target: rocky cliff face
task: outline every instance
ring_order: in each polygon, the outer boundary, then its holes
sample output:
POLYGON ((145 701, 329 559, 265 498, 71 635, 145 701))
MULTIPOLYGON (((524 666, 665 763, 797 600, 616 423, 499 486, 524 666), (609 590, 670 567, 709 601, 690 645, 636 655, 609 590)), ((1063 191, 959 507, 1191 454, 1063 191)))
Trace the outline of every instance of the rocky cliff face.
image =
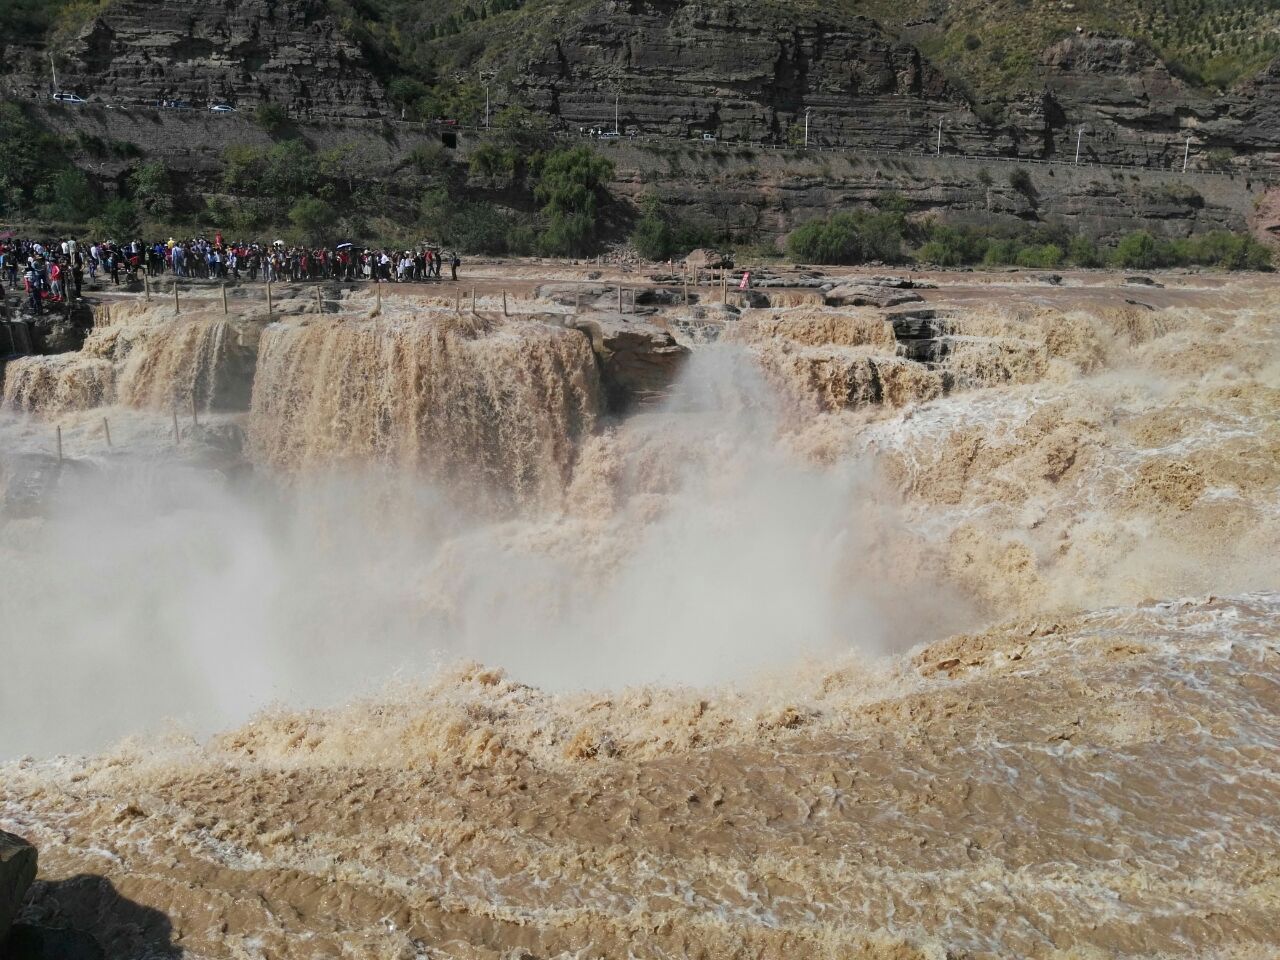
POLYGON ((814 17, 784 18, 776 8, 736 4, 660 0, 650 3, 609 0, 596 6, 548 48, 533 54, 519 81, 518 94, 569 126, 614 128, 616 107, 619 128, 684 137, 711 134, 737 140, 803 141, 806 110, 810 113, 810 142, 895 149, 929 143, 941 118, 948 144, 969 149, 1005 140, 979 123, 967 100, 914 47, 891 39, 875 22, 860 16, 839 24, 814 17))
MULTIPOLYGON (((84 26, 60 54, 59 86, 94 99, 127 104, 183 99, 199 104, 226 102, 246 108, 266 99, 287 107, 294 114, 323 113, 351 116, 378 115, 387 108, 382 88, 374 79, 359 47, 342 34, 321 0, 227 0, 221 3, 192 3, 187 0, 117 0, 84 26)), ((28 64, 27 85, 41 91, 47 78, 47 64, 28 64)))
POLYGON ((1074 35, 1048 48, 1042 58, 1044 93, 1013 106, 1009 123, 1029 132, 1040 129, 1040 137, 1028 136, 1028 142, 1041 141, 1043 157, 1073 158, 1079 136, 1081 159, 1179 169, 1189 149, 1197 166, 1204 166, 1209 150, 1224 149, 1232 154, 1232 162, 1274 167, 1280 160, 1280 109, 1275 96, 1280 93, 1280 63, 1274 63, 1265 72, 1226 96, 1212 97, 1176 78, 1149 47, 1132 39, 1097 35, 1074 35))
MULTIPOLYGON (((530 39, 519 57, 487 65, 496 70, 493 94, 498 104, 520 103, 546 114, 561 128, 599 127, 643 134, 802 144, 808 116, 809 143, 858 149, 923 152, 941 151, 972 156, 1074 157, 1078 137, 1083 160, 1180 168, 1189 137, 1192 166, 1205 166, 1213 150, 1226 150, 1236 164, 1280 170, 1280 62, 1224 96, 1212 96, 1176 78, 1148 45, 1132 39, 1085 33, 1070 35, 1043 51, 1031 87, 1003 102, 977 104, 913 46, 866 17, 843 17, 771 4, 746 5, 718 0, 600 0, 554 22, 553 40, 530 39)), ((183 98, 202 105, 221 100, 248 107, 266 99, 287 106, 296 117, 322 115, 393 117, 397 114, 360 46, 341 27, 322 0, 228 0, 219 4, 194 4, 184 0, 114 0, 58 52, 59 85, 95 99, 133 103, 183 98)), ((9 51, 10 87, 28 97, 48 92, 48 61, 29 52, 26 59, 9 51)), ((487 64, 482 41, 476 48, 474 71, 487 64)))
MULTIPOLYGON (((1224 96, 1213 97, 1177 79, 1149 47, 1131 39, 1076 33, 1046 48, 1038 66, 1039 88, 998 104, 978 103, 913 47, 869 19, 720 0, 603 0, 579 7, 502 66, 492 82, 495 106, 520 103, 548 116, 561 134, 594 127, 685 139, 686 144, 601 141, 599 149, 619 151, 617 192, 626 197, 648 192, 690 206, 701 220, 768 237, 840 206, 869 204, 889 190, 904 194, 917 212, 936 211, 952 219, 1063 223, 1108 239, 1139 225, 1169 235, 1217 227, 1242 228, 1255 206, 1259 177, 1280 174, 1280 62, 1224 96), (1237 182, 1134 180, 1134 174, 1058 166, 1036 174, 1034 191, 1011 189, 1009 169, 994 158, 1073 159, 1078 142, 1081 160, 1180 171, 1185 155, 1191 171, 1227 166, 1245 173, 1237 182), (709 134, 723 140, 802 145, 808 117, 809 144, 839 149, 802 160, 772 151, 686 142, 709 134)), ((52 128, 104 141, 129 141, 176 171, 217 178, 229 143, 271 144, 270 135, 253 122, 247 109, 264 100, 286 105, 310 148, 353 147, 367 179, 402 177, 409 150, 441 138, 434 127, 363 120, 397 114, 366 55, 318 0, 225 0, 217 5, 174 0, 113 0, 58 53, 59 85, 104 102, 104 106, 51 104, 35 112, 52 128), (188 99, 202 109, 191 111, 140 108, 167 99, 188 99), (202 106, 219 100, 238 104, 240 116, 209 115, 202 106)), ((18 96, 46 97, 48 62, 31 52, 7 59, 10 87, 18 96)), ((78 158, 100 180, 123 183, 137 159, 124 155, 78 158)), ((462 161, 475 136, 464 131, 457 143, 462 161)))

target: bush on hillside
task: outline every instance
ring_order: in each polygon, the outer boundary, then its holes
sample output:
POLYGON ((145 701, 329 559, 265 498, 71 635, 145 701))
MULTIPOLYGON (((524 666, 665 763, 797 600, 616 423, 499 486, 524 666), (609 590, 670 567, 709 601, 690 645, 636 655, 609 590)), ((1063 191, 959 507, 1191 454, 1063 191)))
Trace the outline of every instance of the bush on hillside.
POLYGON ((873 213, 865 212, 837 213, 823 220, 812 220, 798 227, 787 237, 786 251, 793 260, 825 264, 856 264, 870 261, 899 262, 903 259, 902 249, 905 225, 903 214, 895 209, 873 213))

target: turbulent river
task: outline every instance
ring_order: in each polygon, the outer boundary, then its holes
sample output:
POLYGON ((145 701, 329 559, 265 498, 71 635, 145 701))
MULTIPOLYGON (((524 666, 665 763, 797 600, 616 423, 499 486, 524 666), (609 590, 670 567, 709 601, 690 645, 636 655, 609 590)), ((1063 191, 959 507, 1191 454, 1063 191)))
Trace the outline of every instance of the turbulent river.
POLYGON ((327 313, 287 300, 275 322, 198 307, 183 317, 137 302, 104 308, 81 353, 8 362, 0 422, 0 826, 39 845, 42 866, 27 918, 91 930, 113 958, 614 958, 1273 957, 1280 948, 1280 311, 1280 287, 1256 277, 1217 287, 1188 276, 1143 299, 1100 275, 1051 292, 1018 278, 943 280, 912 323, 932 323, 928 362, 915 361, 883 310, 796 304, 741 312, 666 307, 653 319, 691 347, 662 397, 622 412, 611 407, 601 349, 550 298, 511 318, 483 302, 478 317, 404 297, 379 312, 359 293, 327 313))

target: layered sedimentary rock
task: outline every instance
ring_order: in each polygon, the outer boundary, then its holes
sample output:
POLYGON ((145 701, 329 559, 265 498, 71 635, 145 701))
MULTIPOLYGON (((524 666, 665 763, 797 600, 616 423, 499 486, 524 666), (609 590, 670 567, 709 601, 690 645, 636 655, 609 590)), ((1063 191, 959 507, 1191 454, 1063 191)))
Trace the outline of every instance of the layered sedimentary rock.
POLYGON ((1184 159, 1203 167, 1209 150, 1226 149, 1232 153, 1231 161, 1269 165, 1276 163, 1275 151, 1280 148, 1280 113, 1275 95, 1280 91, 1280 62, 1276 62, 1226 95, 1214 96, 1177 78, 1148 45, 1126 37, 1088 34, 1071 36, 1047 48, 1042 55, 1043 94, 1013 106, 1009 122, 1025 131, 1027 144, 1044 156, 1073 159, 1078 139, 1082 160, 1180 168, 1184 159))
POLYGON ((619 128, 686 137, 707 134, 738 140, 803 141, 806 111, 811 110, 809 134, 812 143, 897 149, 925 145, 943 117, 949 145, 985 150, 1006 141, 982 127, 963 95, 911 45, 895 40, 869 18, 857 17, 839 23, 810 15, 794 16, 771 7, 707 2, 628 3, 613 0, 596 5, 547 49, 534 54, 518 82, 518 93, 569 126, 614 127, 616 105, 619 128))
POLYGON ((353 116, 377 114, 386 106, 380 85, 374 79, 359 47, 343 34, 321 0, 235 0, 220 4, 194 4, 180 0, 114 2, 81 29, 64 51, 65 64, 58 80, 66 89, 78 89, 91 98, 130 103, 187 100, 199 105, 224 101, 246 107, 267 100, 281 105, 302 116, 312 112, 353 116))

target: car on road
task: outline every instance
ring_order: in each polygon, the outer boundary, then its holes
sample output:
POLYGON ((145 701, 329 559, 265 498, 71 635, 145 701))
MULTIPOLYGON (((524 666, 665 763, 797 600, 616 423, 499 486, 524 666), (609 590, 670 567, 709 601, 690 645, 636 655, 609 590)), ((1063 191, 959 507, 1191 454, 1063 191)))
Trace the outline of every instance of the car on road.
POLYGON ((717 138, 715 134, 708 132, 704 132, 701 137, 701 140, 707 142, 713 142, 717 140, 717 138))
POLYGON ((221 113, 232 113, 237 112, 235 107, 229 104, 223 103, 218 103, 210 106, 209 108, 210 112, 221 113))
POLYGON ((619 138, 620 136, 619 131, 606 131, 598 135, 602 138, 619 138))
POLYGON ((67 92, 57 92, 52 95, 53 100, 66 103, 82 104, 87 102, 85 99, 73 93, 67 92))

